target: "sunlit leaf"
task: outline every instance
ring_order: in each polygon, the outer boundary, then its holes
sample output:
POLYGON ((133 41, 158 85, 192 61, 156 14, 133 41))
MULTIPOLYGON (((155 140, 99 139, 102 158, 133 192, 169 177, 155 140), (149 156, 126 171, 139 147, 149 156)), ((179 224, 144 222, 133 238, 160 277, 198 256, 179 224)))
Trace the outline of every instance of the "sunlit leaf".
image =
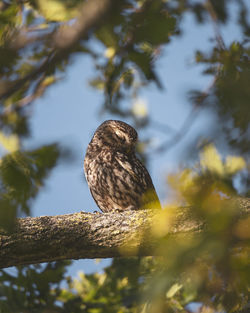
POLYGON ((166 236, 168 233, 171 225, 174 221, 175 215, 175 206, 173 206, 169 205, 165 207, 164 210, 159 211, 155 216, 152 225, 152 235, 160 238, 166 236))
POLYGON ((133 103, 131 111, 132 111, 133 115, 137 118, 141 119, 142 118, 146 118, 148 115, 148 110, 146 102, 142 99, 141 98, 137 98, 133 103))
POLYGON ((18 136, 14 135, 7 136, 2 132, 0 132, 0 143, 4 149, 6 149, 9 153, 14 152, 20 148, 20 144, 18 136))
POLYGON ((106 58, 110 59, 113 58, 114 54, 115 56, 115 49, 112 47, 110 47, 106 49, 104 54, 106 58))
POLYGON ((171 298, 184 286, 181 284, 175 283, 177 284, 172 285, 170 289, 167 291, 166 296, 167 298, 171 298))
POLYGON ((206 169, 219 175, 223 175, 224 171, 224 168, 223 163, 219 154, 216 149, 213 145, 207 145, 204 149, 201 154, 201 160, 200 162, 203 169, 206 170, 206 169))
POLYGON ((47 19, 53 21, 66 21, 70 19, 75 17, 78 11, 76 7, 71 5, 73 4, 69 1, 48 0, 45 2, 41 0, 37 1, 39 8, 39 9, 42 14, 47 19))
POLYGON ((227 156, 225 164, 225 169, 228 174, 232 175, 242 170, 246 167, 246 163, 243 157, 229 156, 227 156))

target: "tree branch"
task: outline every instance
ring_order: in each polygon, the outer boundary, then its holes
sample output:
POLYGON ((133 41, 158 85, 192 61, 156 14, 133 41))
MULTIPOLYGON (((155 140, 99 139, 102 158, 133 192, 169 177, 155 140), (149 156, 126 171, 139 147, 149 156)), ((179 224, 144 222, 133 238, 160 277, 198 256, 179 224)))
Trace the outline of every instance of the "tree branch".
POLYGON ((39 43, 48 41, 50 49, 49 50, 48 55, 44 61, 25 76, 11 82, 7 81, 0 82, 0 100, 3 100, 10 96, 19 89, 25 85, 28 81, 37 79, 35 78, 49 70, 50 71, 62 60, 70 54, 72 48, 81 40, 87 37, 88 33, 105 22, 108 14, 117 4, 115 0, 93 0, 84 2, 75 21, 72 25, 68 25, 62 24, 55 32, 37 36, 29 36, 27 31, 23 29, 16 34, 15 35, 14 40, 10 40, 10 46, 12 50, 16 51, 25 47, 27 48, 29 44, 36 42, 39 43))
MULTIPOLYGON (((137 211, 129 211, 122 213, 87 213, 83 212, 71 214, 56 216, 30 217, 17 219, 16 229, 12 234, 8 234, 4 231, 0 231, 0 268, 21 265, 68 259, 99 258, 117 257, 125 254, 132 256, 142 255, 141 256, 153 255, 159 239, 152 235, 152 224, 158 222, 154 218, 156 212, 139 210, 137 211)), ((169 225, 168 235, 176 235, 186 233, 203 232, 206 228, 204 222, 195 218, 191 207, 183 207, 175 211, 174 222, 169 225)), ((237 206, 240 212, 239 217, 242 219, 249 218, 250 210, 250 198, 240 198, 237 202, 237 206)))
POLYGON ((95 27, 99 24, 104 22, 104 18, 110 10, 115 3, 114 0, 93 0, 84 2, 76 19, 72 26, 68 26, 62 25, 54 35, 52 41, 55 48, 60 49, 65 49, 71 47, 86 36, 89 30, 93 29, 95 27))

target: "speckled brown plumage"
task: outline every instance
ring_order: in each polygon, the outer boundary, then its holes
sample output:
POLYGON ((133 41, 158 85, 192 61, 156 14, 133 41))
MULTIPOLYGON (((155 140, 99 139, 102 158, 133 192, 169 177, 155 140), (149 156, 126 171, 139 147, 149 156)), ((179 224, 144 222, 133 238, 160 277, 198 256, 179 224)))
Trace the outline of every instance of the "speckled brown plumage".
POLYGON ((135 129, 129 125, 121 121, 109 120, 101 124, 97 129, 91 141, 88 146, 84 162, 85 175, 92 195, 98 206, 104 212, 108 212, 116 210, 121 211, 131 209, 160 208, 160 203, 148 171, 135 155, 135 145, 137 141, 137 133, 135 129))

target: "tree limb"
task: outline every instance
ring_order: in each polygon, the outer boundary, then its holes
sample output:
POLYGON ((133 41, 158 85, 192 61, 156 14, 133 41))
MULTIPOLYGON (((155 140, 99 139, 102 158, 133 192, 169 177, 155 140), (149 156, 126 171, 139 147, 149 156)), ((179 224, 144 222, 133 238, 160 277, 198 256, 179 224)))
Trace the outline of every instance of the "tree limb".
MULTIPOLYGON (((13 233, 8 235, 5 231, 0 231, 0 268, 21 265, 68 259, 99 258, 117 257, 125 254, 132 256, 140 255, 142 256, 153 255, 159 239, 152 235, 152 224, 158 221, 154 219, 155 212, 139 210, 137 211, 128 211, 121 213, 116 212, 103 214, 99 213, 87 213, 83 212, 71 214, 56 216, 30 217, 17 219, 16 227, 13 233)), ((186 233, 203 232, 206 227, 205 223, 195 218, 191 207, 183 207, 175 210, 174 222, 169 224, 168 235, 176 235, 186 233)), ((242 198, 236 203, 240 213, 239 218, 244 219, 250 215, 250 198, 242 198)))
POLYGON ((115 3, 114 0, 93 0, 84 2, 80 9, 78 16, 72 26, 68 26, 62 25, 54 35, 52 41, 55 48, 60 49, 64 49, 68 48, 72 46, 82 39, 87 35, 88 31, 92 29, 102 22, 104 22, 104 18, 115 3))

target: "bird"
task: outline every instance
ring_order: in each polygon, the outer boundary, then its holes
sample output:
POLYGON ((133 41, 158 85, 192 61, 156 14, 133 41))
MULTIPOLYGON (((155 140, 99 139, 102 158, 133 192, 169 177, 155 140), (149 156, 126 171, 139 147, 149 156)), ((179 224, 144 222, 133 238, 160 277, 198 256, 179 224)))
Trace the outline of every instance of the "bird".
POLYGON ((146 168, 138 158, 135 151, 138 138, 136 130, 131 126, 123 121, 115 120, 106 120, 97 128, 87 148, 84 160, 84 170, 86 179, 91 193, 97 205, 103 213, 116 212, 122 212, 126 210, 153 209, 157 209, 161 208, 160 202, 149 173, 146 168))

